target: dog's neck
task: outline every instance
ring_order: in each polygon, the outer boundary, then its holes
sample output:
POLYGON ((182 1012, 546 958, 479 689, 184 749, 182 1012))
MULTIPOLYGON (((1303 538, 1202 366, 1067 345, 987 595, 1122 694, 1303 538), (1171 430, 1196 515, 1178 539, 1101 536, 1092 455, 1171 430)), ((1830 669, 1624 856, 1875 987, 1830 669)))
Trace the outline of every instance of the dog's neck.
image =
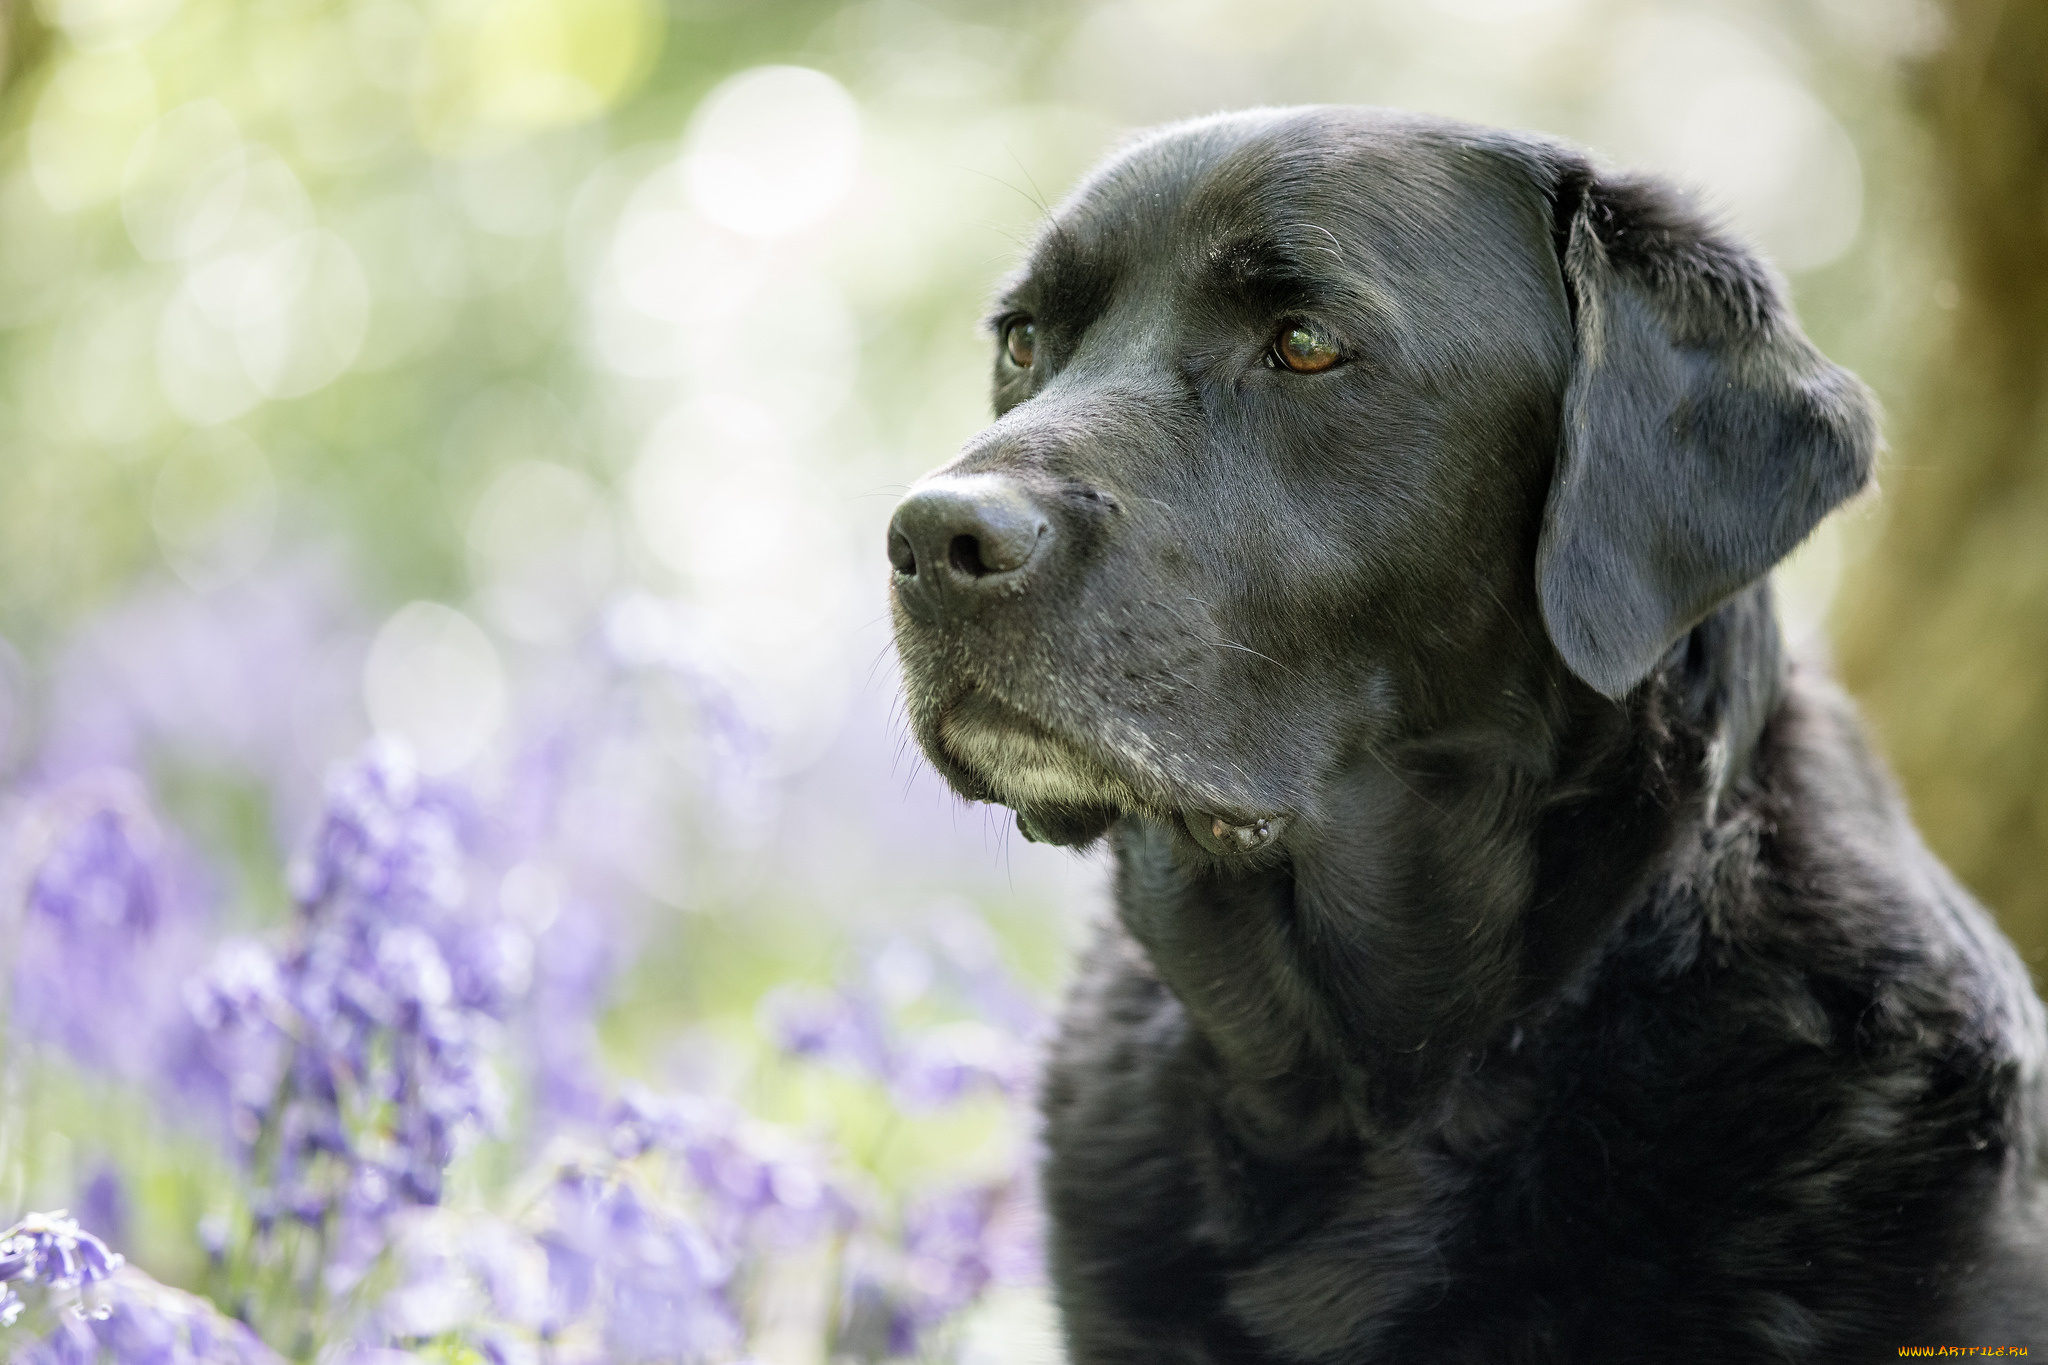
POLYGON ((1740 781, 1781 690, 1781 650, 1766 588, 1755 588, 1726 605, 1681 639, 1652 676, 1617 705, 1582 687, 1552 687, 1544 744, 1495 738, 1481 722, 1357 756, 1335 782, 1324 814, 1283 865, 1235 873, 1193 861, 1163 827, 1131 819, 1117 830, 1118 910, 1182 1005, 1248 1142, 1295 1150, 1337 1137, 1336 1128, 1385 1134, 1431 1120, 1450 1086, 1488 1047, 1508 1046, 1518 1030, 1539 1026, 1659 874, 1675 841, 1710 822, 1740 781))

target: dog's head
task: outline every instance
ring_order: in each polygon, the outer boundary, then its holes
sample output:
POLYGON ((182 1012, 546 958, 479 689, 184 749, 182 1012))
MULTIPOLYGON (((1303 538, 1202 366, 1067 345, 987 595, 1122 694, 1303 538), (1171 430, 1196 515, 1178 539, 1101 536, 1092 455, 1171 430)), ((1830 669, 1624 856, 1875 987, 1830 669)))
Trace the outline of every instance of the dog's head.
POLYGON ((1768 569, 1868 478, 1876 434, 1867 393, 1803 339, 1768 271, 1658 183, 1605 176, 1561 145, 1382 110, 1316 108, 1245 113, 1180 125, 1137 142, 1096 172, 1052 217, 994 313, 996 422, 908 495, 889 528, 896 628, 916 737, 956 790, 1013 806, 1034 838, 1085 843, 1126 812, 1178 823, 1211 856, 1277 848, 1346 763, 1417 735, 1450 734, 1504 708, 1551 705, 1561 690, 1622 699, 1696 622, 1768 569))

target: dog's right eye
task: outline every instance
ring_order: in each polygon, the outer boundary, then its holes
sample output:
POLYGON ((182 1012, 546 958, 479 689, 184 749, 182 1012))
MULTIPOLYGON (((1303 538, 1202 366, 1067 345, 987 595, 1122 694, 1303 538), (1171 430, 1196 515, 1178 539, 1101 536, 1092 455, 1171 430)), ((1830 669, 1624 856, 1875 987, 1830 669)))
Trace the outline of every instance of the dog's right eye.
POLYGON ((1031 369, 1035 354, 1035 324, 1030 318, 1016 318, 1006 324, 1003 331, 1003 346, 1008 359, 1020 369, 1031 369))
POLYGON ((1282 329, 1270 353, 1269 362, 1298 373, 1317 373, 1331 368, 1343 357, 1336 342, 1319 329, 1305 323, 1292 323, 1282 329))

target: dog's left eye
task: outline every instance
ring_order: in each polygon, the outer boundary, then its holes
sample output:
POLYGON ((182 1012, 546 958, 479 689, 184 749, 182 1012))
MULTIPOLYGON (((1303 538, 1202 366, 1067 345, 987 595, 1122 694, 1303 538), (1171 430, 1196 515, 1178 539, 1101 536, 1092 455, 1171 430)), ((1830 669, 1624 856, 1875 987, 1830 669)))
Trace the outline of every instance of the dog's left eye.
POLYGON ((1030 318, 1016 318, 1006 324, 1003 330, 1003 345, 1008 359, 1020 369, 1031 369, 1035 354, 1035 325, 1030 318))
POLYGON ((1308 324, 1290 323, 1280 331, 1269 354, 1269 364, 1299 373, 1316 373, 1329 369, 1339 361, 1341 353, 1337 343, 1324 332, 1308 324))

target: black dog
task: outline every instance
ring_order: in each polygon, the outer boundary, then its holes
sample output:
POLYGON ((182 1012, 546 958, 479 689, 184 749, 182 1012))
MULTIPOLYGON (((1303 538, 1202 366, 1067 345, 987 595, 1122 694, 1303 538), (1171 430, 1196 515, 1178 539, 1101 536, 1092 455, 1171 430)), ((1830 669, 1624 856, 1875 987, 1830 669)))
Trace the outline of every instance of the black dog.
POLYGON ((1867 484, 1876 436, 1869 395, 1805 341, 1767 270, 1658 182, 1608 175, 1557 143, 1380 111, 1325 108, 1225 116, 1168 129, 1117 155, 1056 212, 995 316, 997 422, 901 505, 890 532, 898 639, 917 738, 961 794, 1012 805, 1032 838, 1115 846, 1118 911, 1081 970, 1045 1087, 1053 1276, 1077 1362, 1797 1362, 1897 1359, 1900 1346, 2048 1346, 2048 1200, 2043 1013, 2010 946, 1921 845, 1841 698, 1782 657, 1764 576, 1827 512, 1867 484))

